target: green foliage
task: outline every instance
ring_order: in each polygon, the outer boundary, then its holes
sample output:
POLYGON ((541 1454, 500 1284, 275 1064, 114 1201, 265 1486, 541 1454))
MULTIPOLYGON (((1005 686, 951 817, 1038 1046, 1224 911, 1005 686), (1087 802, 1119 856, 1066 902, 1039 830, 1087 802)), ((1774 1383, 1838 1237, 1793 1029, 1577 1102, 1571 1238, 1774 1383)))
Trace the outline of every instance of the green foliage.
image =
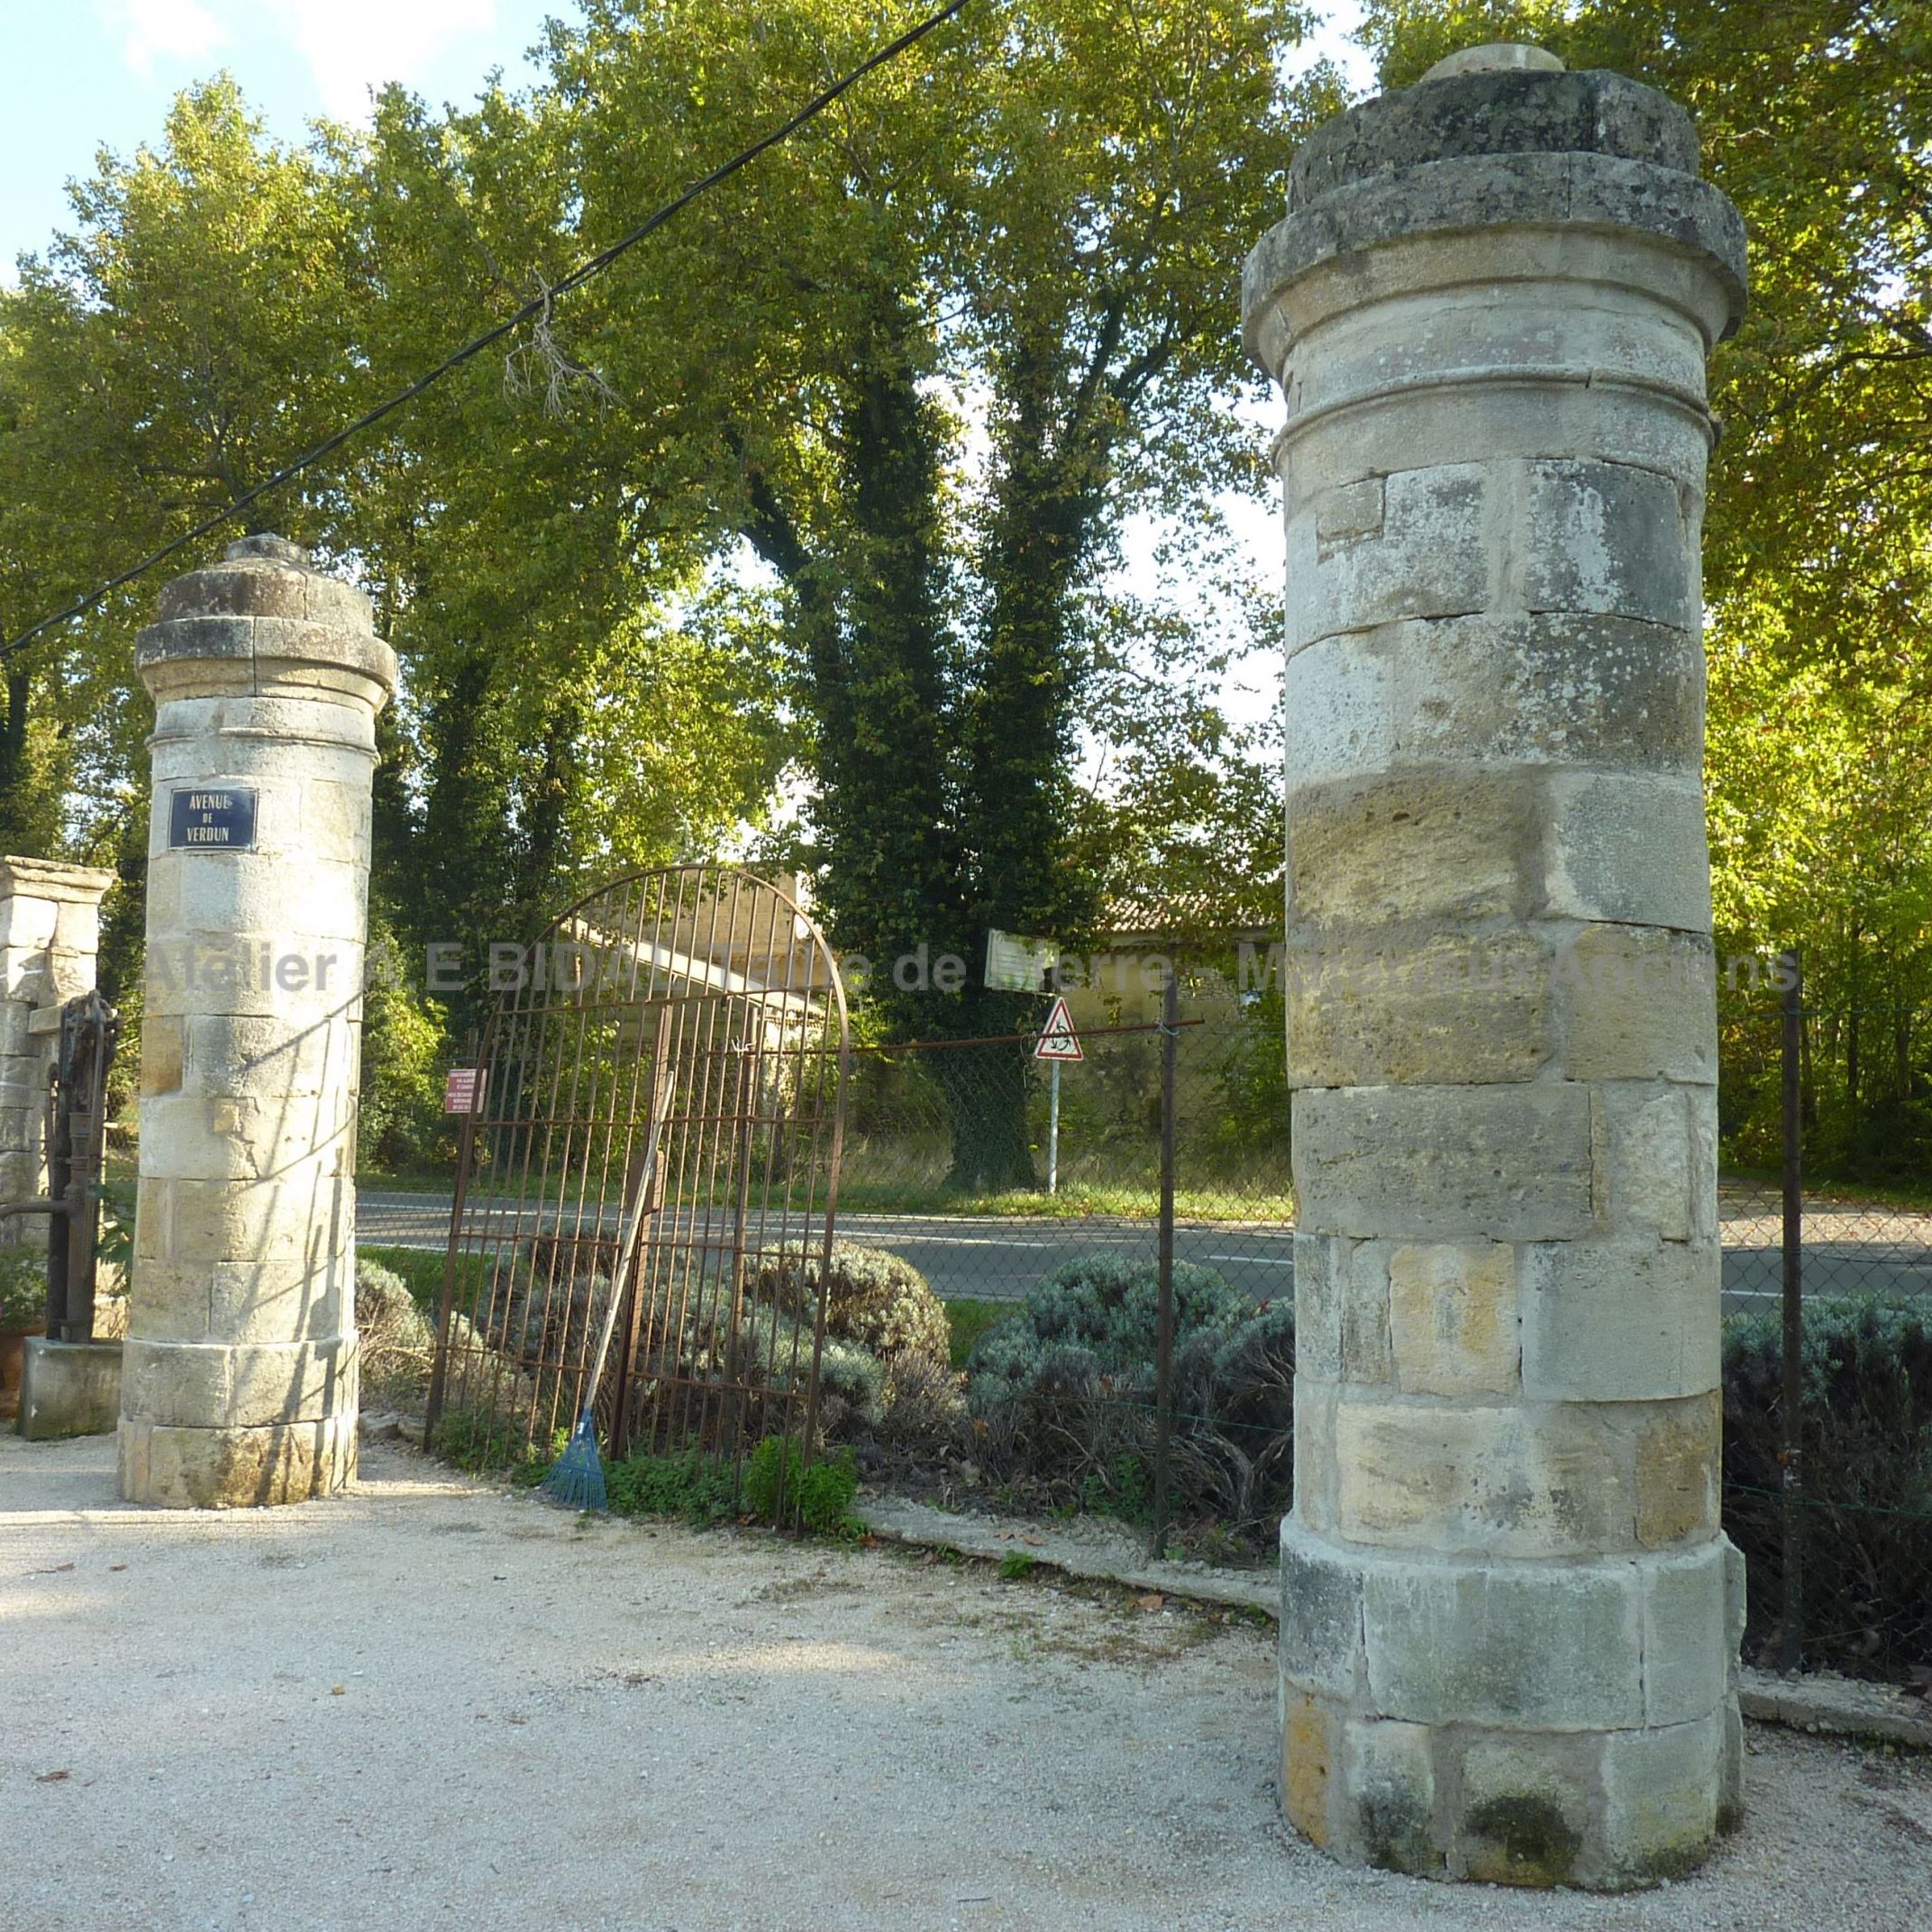
POLYGON ((102 1181, 97 1256, 104 1267, 117 1273, 123 1284, 131 1283, 133 1271, 133 1244, 138 1184, 135 1180, 114 1179, 102 1181))
MULTIPOLYGON (((825 1291, 825 1332, 827 1338, 854 1344, 890 1368, 911 1357, 943 1364, 949 1357, 950 1337, 945 1308, 918 1269, 892 1251, 849 1242, 834 1242, 825 1291)), ((820 1257, 816 1253, 763 1258, 754 1278, 753 1293, 796 1319, 814 1319, 820 1271, 820 1257)))
MULTIPOLYGON (((826 1337, 819 1354, 820 1426, 834 1437, 874 1427, 885 1415, 886 1373, 878 1359, 858 1344, 826 1337)), ((767 1308, 746 1308, 740 1323, 744 1372, 754 1383, 781 1390, 803 1385, 811 1367, 813 1338, 810 1327, 767 1308)))
POLYGON ((357 1164, 378 1173, 416 1171, 453 1159, 451 1132, 442 1112, 442 1068, 445 1059, 445 1014, 413 983, 410 964, 387 920, 378 912, 371 915, 369 963, 362 1014, 360 1087, 357 1126, 357 1164))
MULTIPOLYGON (((1158 1272, 1153 1263, 1100 1253, 1069 1263, 1034 1286, 1018 1314, 984 1331, 968 1361, 968 1403, 980 1431, 980 1459, 997 1477, 1042 1485, 1047 1496, 1136 1517, 1146 1509, 1155 1432, 1158 1272)), ((1182 1262, 1174 1265, 1173 1429, 1170 1489, 1178 1514, 1215 1516, 1235 1536, 1262 1536, 1287 1503, 1291 1472, 1294 1336, 1292 1304, 1254 1302, 1212 1270, 1182 1262)))
MULTIPOLYGON (((1888 1673, 1932 1655, 1932 1311, 1914 1303, 1863 1299, 1808 1304, 1802 1358, 1806 1637, 1810 1660, 1856 1673, 1888 1673)), ((1749 1643, 1768 1645, 1782 1613, 1782 1348, 1780 1315, 1769 1310, 1727 1322, 1724 1347, 1725 1528, 1746 1556, 1749 1643)))
POLYGON ((954 1369, 964 1369, 981 1335, 994 1325, 1008 1317, 1014 1312, 1011 1303, 955 1298, 943 1304, 950 1332, 949 1362, 954 1369))
MULTIPOLYGON (((0 626, 8 635, 233 497, 352 415, 367 393, 368 368, 347 350, 356 267, 351 195, 326 157, 270 142, 226 77, 185 91, 169 113, 163 143, 124 160, 104 155, 97 175, 72 188, 73 226, 41 255, 23 259, 19 288, 0 295, 0 626)), ((145 819, 147 706, 131 673, 132 635, 151 612, 152 584, 112 595, 96 613, 8 664, 11 722, 57 734, 68 819, 83 851, 107 854, 123 823, 145 819)), ((324 479, 310 493, 290 491, 274 506, 278 524, 299 541, 342 519, 340 491, 324 479)), ((46 788, 14 763, 9 790, 46 788)), ((3 807, 17 822, 25 807, 18 795, 3 807)), ((64 825, 49 843, 68 844, 64 825)))
POLYGON ((1116 1516, 1133 1523, 1145 1519, 1151 1507, 1152 1484, 1148 1466, 1139 1454, 1128 1452, 1116 1456, 1106 1472, 1093 1471, 1080 1480, 1080 1507, 1091 1512, 1116 1516))
POLYGON ((0 1329, 14 1332, 39 1326, 45 1317, 47 1302, 46 1260, 44 1252, 12 1245, 0 1247, 0 1329))
MULTIPOLYGON (((1155 1357, 1159 1283, 1154 1264, 1103 1250, 1067 1262, 1031 1288, 1018 1314, 985 1333, 968 1362, 970 1384, 976 1395, 1000 1386, 1034 1387, 1046 1381, 1072 1390, 1097 1387, 1102 1380, 1122 1378, 1135 1385, 1151 1378, 1155 1357)), ((1173 1318, 1176 1344, 1208 1334, 1229 1335, 1254 1315, 1257 1304, 1213 1270, 1182 1262, 1173 1268, 1173 1318)))
POLYGON ((540 1482, 569 1443, 570 1429, 559 1428, 545 1441, 528 1441, 524 1418, 507 1410, 493 1415, 459 1408, 446 1412, 439 1420, 429 1446, 433 1453, 458 1468, 475 1474, 503 1475, 519 1487, 532 1487, 540 1482))
POLYGON ((807 1468, 797 1442, 771 1435, 760 1442, 745 1468, 743 1499, 751 1514, 774 1522, 794 1520, 809 1534, 847 1540, 863 1534, 863 1526, 852 1509, 857 1489, 856 1465, 849 1449, 815 1458, 807 1468))
POLYGON ((1018 1550, 1008 1550, 1003 1554, 997 1572, 1002 1581, 1023 1581, 1030 1577, 1036 1566, 1037 1560, 1029 1553, 1018 1550))
POLYGON ((707 1527, 728 1518, 734 1512, 730 1470, 695 1448, 673 1454, 639 1454, 606 1468, 607 1502, 613 1513, 633 1517, 681 1518, 695 1527, 707 1527))

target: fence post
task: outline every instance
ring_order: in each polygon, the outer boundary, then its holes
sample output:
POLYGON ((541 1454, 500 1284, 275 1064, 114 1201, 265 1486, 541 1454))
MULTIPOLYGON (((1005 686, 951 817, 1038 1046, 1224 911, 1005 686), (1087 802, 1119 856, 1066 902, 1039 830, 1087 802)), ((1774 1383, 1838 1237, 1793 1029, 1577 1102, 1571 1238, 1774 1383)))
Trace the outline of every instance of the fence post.
POLYGON ((1163 989, 1162 1040, 1161 1164, 1158 1264, 1156 1397, 1157 1423, 1151 1554, 1158 1559, 1165 1550, 1170 1512, 1170 1463, 1172 1397, 1171 1381, 1173 1328, 1174 1188, 1177 1105, 1178 973, 1170 963, 1163 989))
POLYGON ((1802 979, 1800 955, 1795 949, 1782 955, 1788 980, 1782 990, 1782 1391, 1781 1417, 1782 1611, 1779 1667, 1787 1675, 1801 1671, 1803 1635, 1802 1542, 1802 1275, 1801 1119, 1802 979))

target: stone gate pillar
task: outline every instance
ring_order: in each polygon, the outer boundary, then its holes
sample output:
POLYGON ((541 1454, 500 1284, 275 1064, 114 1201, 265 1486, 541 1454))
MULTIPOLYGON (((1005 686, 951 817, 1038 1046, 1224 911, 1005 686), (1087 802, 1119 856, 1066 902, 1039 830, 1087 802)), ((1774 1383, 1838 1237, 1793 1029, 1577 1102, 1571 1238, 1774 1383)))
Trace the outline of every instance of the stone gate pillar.
POLYGON ((281 1503, 339 1491, 354 1475, 358 1407, 353 1303, 353 1147, 376 716, 396 686, 394 653, 373 634, 367 598, 317 572, 295 545, 264 535, 232 544, 223 563, 177 579, 161 592, 158 622, 140 633, 136 665, 155 703, 136 1254, 123 1372, 119 1480, 129 1499, 181 1507, 281 1503))
POLYGON ((1437 1876, 1618 1886, 1694 1865, 1737 1804, 1741 1743, 1734 1684, 1742 1564, 1718 1529, 1719 1258, 1715 1216, 1715 1027, 1701 759, 1700 529, 1708 447, 1705 352, 1738 322, 1745 292, 1742 224, 1726 198, 1699 178, 1695 130, 1670 99, 1610 72, 1569 72, 1536 49, 1480 48, 1325 125, 1294 161, 1289 212, 1246 264, 1246 340, 1288 397, 1275 458, 1286 494, 1290 1048, 1298 1202, 1295 1508, 1282 1526, 1282 1796, 1292 1823, 1339 1858, 1437 1876))
MULTIPOLYGON (((112 872, 60 861, 0 855, 0 1200, 12 1201, 45 1196, 48 1181, 47 1118, 49 1078, 59 1052, 60 1007, 96 987, 101 900, 115 878, 112 872)), ((36 1215, 0 1221, 0 1244, 30 1246, 44 1253, 49 1243, 49 1217, 36 1215)))

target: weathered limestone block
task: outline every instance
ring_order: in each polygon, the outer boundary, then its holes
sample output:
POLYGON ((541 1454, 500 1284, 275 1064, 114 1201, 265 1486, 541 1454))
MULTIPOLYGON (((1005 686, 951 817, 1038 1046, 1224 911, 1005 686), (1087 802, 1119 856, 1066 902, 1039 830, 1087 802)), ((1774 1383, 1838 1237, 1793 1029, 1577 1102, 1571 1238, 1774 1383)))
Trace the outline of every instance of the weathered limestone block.
POLYGON ((376 715, 395 688, 395 658, 373 633, 360 593, 315 574, 299 551, 274 537, 232 545, 225 561, 165 587, 157 623, 141 634, 136 662, 155 701, 141 1181, 134 1278, 122 1386, 121 1482, 129 1499, 180 1507, 256 1506, 335 1493, 353 1477, 358 1386, 352 1290, 354 1128, 376 715), (230 844, 177 839, 171 813, 180 793, 238 800, 247 829, 230 844))
POLYGON ((1293 163, 1288 217, 1256 247, 1244 274, 1246 341, 1288 401, 1273 458, 1285 491, 1289 1043, 1297 1216, 1296 1507, 1282 1529, 1282 1801, 1291 1822, 1339 1858, 1431 1875, 1612 1887, 1649 1882, 1694 1865, 1737 1808, 1737 1563, 1719 1532, 1714 979, 1703 801, 1700 536, 1709 442, 1704 358, 1742 313, 1745 259, 1736 212, 1699 176, 1695 130, 1674 103, 1618 75, 1570 73, 1536 49, 1483 48, 1326 125, 1293 163))
POLYGON ((1426 763, 1443 756, 1655 769, 1697 777, 1702 754, 1702 654, 1694 632, 1601 615, 1481 615, 1397 624, 1313 642, 1287 662, 1284 711, 1288 768, 1298 788, 1410 761, 1426 763))
POLYGON ((20 1393, 19 1433, 28 1440, 45 1441, 77 1435, 112 1433, 118 1417, 122 1344, 113 1341, 60 1341, 35 1335, 26 1341, 20 1393))
POLYGON ((1616 1565, 1490 1561, 1476 1566, 1430 1557, 1351 1552, 1290 1522, 1283 1526, 1281 1563, 1284 1710, 1296 1717, 1283 1736, 1292 1821, 1344 1855, 1397 1870, 1524 1882, 1626 1883, 1676 1874, 1706 1847, 1721 1818, 1735 1815, 1736 1705, 1727 1671, 1736 1648, 1728 1590, 1733 1553, 1715 1541, 1688 1554, 1641 1558, 1616 1565), (1675 1801, 1682 1779, 1696 1786, 1691 1802, 1675 1801))
POLYGON ((1596 1179, 1590 1089, 1567 1082, 1519 1082, 1463 1088, 1451 1086, 1349 1088, 1298 1091, 1292 1100, 1293 1168, 1301 1225, 1310 1229, 1362 1237, 1526 1241, 1579 1239, 1593 1232, 1596 1179))
POLYGON ((161 1507, 213 1508, 283 1505, 338 1494, 353 1481, 357 1464, 357 1416, 352 1408, 319 1421, 263 1426, 180 1427, 128 1417, 123 1408, 118 1435, 118 1479, 122 1495, 161 1507))
POLYGON ((1517 1250, 1502 1244, 1399 1244, 1389 1258, 1390 1325, 1398 1387, 1406 1394, 1459 1396, 1514 1392, 1519 1385, 1521 1352, 1517 1250))
POLYGON ((1589 1081, 1641 1080, 1715 1085, 1717 1048, 1709 1016, 1715 998, 1715 965, 1712 942, 1704 934, 1622 925, 1587 925, 1560 948, 1553 980, 1566 1077, 1589 1081))
POLYGON ((1664 779, 1652 774, 1569 771, 1551 776, 1551 812, 1546 825, 1542 907, 1550 916, 1665 927, 1708 935, 1711 922, 1709 864, 1701 790, 1693 779, 1664 779))
POLYGON ((1520 1249, 1522 1388, 1529 1400, 1570 1402, 1650 1401, 1705 1393, 1719 1386, 1720 1339, 1717 1314, 1721 1290, 1721 1253, 1714 1243, 1622 1241, 1538 1244, 1520 1249))
POLYGON ((1318 1088, 1424 1084, 1462 1079, 1503 1081, 1533 1080, 1558 1053, 1559 1025, 1551 983, 1554 960, 1545 934, 1527 925, 1498 928, 1473 944, 1427 925, 1324 934, 1286 954, 1284 994, 1296 1085, 1318 1088))
POLYGON ((1390 1314, 1390 1244, 1297 1234, 1294 1245, 1297 1368, 1318 1381, 1387 1382, 1393 1373, 1390 1314))

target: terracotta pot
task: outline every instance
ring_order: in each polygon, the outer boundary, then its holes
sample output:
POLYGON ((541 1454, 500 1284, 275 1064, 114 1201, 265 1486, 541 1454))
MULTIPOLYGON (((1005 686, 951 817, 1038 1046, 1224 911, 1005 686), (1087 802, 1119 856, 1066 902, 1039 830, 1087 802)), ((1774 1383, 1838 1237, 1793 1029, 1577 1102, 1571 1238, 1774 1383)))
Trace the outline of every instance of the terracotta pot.
POLYGON ((0 1421, 17 1418, 24 1356, 24 1344, 28 1336, 44 1334, 44 1324, 37 1324, 23 1329, 0 1329, 0 1421))

